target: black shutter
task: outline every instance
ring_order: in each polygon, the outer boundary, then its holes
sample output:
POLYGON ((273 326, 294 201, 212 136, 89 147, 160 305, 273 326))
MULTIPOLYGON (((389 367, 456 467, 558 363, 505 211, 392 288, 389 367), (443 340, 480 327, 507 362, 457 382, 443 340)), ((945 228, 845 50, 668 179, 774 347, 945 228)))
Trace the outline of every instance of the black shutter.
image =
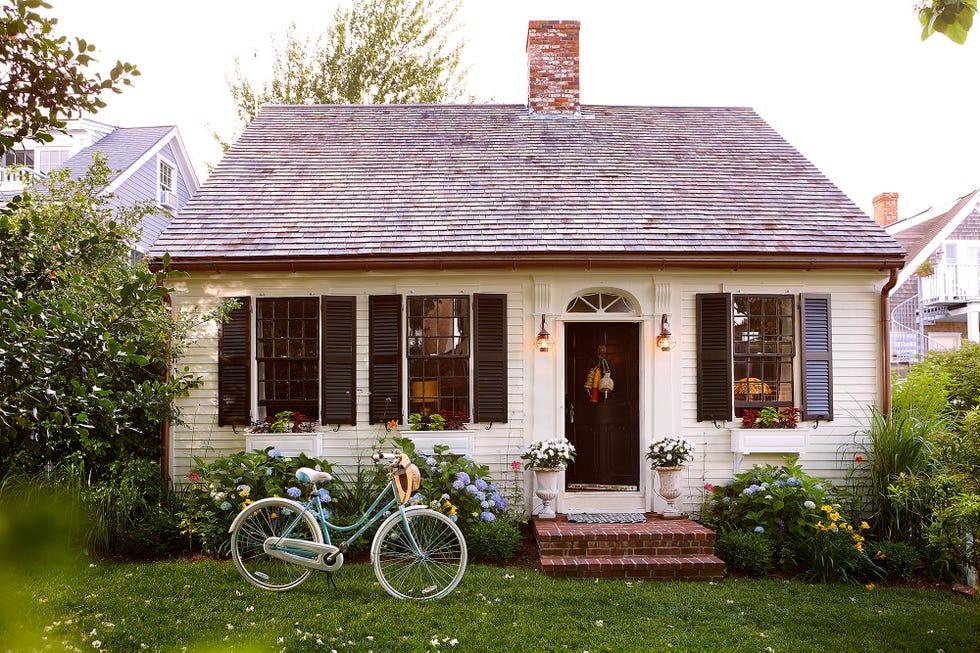
POLYGON ((322 334, 321 385, 322 403, 321 420, 322 424, 356 424, 355 378, 356 322, 356 296, 322 296, 321 301, 321 316, 322 334))
POLYGON ((507 422, 507 338, 506 323, 507 309, 506 294, 474 294, 473 360, 474 380, 474 422, 507 422))
POLYGON ((250 344, 251 324, 251 297, 236 297, 241 306, 230 312, 227 321, 220 323, 218 337, 218 425, 250 425, 251 369, 251 348, 250 344))
POLYGON ((733 404, 732 347, 732 299, 729 293, 712 293, 696 295, 697 325, 697 379, 698 383, 697 406, 697 421, 732 419, 733 404))
POLYGON ((802 419, 807 420, 814 419, 833 420, 832 359, 830 303, 830 294, 801 294, 802 380, 802 419))
POLYGON ((370 386, 369 423, 383 423, 390 420, 401 422, 402 390, 402 345, 401 315, 402 299, 401 295, 369 296, 369 379, 370 386))

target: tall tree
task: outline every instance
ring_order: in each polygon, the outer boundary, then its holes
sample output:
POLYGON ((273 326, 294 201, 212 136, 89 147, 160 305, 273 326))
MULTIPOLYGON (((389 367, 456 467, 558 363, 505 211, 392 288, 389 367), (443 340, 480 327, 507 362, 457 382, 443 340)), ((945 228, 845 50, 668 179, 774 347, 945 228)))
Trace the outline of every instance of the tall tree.
POLYGON ((463 42, 457 39, 458 26, 455 22, 460 0, 354 0, 349 8, 338 7, 332 23, 316 41, 297 36, 295 24, 286 32, 283 45, 274 43, 273 79, 257 89, 244 75, 237 59, 234 78, 228 83, 237 107, 238 118, 244 125, 249 122, 263 103, 294 104, 325 103, 363 104, 380 103, 437 103, 463 99, 465 71, 460 66, 463 42))
POLYGON ((66 37, 54 34, 57 19, 43 16, 35 10, 50 9, 51 5, 41 0, 0 0, 0 154, 22 140, 51 141, 50 131, 64 129, 67 120, 86 112, 94 112, 106 105, 100 95, 106 91, 121 92, 120 85, 130 85, 132 78, 140 73, 132 64, 119 62, 105 75, 87 70, 88 66, 97 61, 91 56, 96 47, 80 38, 74 39, 75 45, 71 45, 66 37))

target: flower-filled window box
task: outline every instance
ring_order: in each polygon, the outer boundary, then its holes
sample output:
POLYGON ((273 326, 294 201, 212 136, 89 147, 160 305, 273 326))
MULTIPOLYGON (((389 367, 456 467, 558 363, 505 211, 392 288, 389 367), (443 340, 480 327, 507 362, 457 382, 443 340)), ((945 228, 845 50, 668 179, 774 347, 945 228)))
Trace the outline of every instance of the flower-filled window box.
POLYGON ((322 436, 317 430, 317 422, 301 413, 294 411, 283 411, 273 416, 269 416, 264 420, 256 421, 246 429, 246 449, 250 451, 273 446, 285 456, 295 456, 301 453, 311 457, 320 457, 322 453, 322 436))
POLYGON ((742 419, 742 428, 731 428, 731 450, 736 454, 735 465, 737 473, 743 455, 755 453, 805 453, 807 446, 807 430, 797 428, 797 420, 801 410, 793 407, 766 407, 759 410, 744 409, 742 419))

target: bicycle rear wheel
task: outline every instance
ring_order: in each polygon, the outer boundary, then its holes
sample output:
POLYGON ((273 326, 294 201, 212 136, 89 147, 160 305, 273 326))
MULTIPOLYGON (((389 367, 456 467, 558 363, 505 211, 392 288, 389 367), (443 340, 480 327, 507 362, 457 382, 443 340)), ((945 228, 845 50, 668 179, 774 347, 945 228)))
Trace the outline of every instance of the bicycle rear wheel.
POLYGON ((287 499, 267 498, 251 504, 238 515, 231 529, 231 548, 232 556, 239 571, 249 582, 263 589, 278 591, 285 591, 295 588, 307 579, 314 570, 273 557, 264 551, 263 544, 267 538, 284 536, 322 543, 323 537, 318 524, 312 514, 303 511, 302 518, 290 532, 286 532, 304 508, 298 503, 287 499))
POLYGON ((467 561, 467 547, 461 531, 449 517, 430 509, 408 511, 405 522, 397 512, 382 523, 372 543, 372 560, 375 573, 381 585, 388 593, 397 598, 420 600, 430 600, 444 597, 458 585, 464 573, 467 561), (412 537, 406 532, 406 521, 412 537), (412 543, 413 538, 417 548, 412 543))

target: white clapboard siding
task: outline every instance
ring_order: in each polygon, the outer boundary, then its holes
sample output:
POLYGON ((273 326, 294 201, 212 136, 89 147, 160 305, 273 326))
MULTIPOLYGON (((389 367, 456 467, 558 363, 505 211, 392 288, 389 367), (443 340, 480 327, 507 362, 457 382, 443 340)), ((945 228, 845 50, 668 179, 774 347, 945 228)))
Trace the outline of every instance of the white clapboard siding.
MULTIPOLYGON (((741 424, 733 421, 720 424, 696 421, 696 361, 695 296, 701 292, 764 293, 831 293, 835 419, 814 429, 806 422, 808 448, 799 460, 810 474, 839 480, 845 472, 849 444, 866 426, 869 407, 881 401, 878 310, 882 275, 876 272, 831 272, 677 271, 652 273, 642 270, 585 272, 553 270, 545 272, 499 271, 400 273, 360 273, 338 272, 199 274, 180 280, 172 299, 177 310, 211 310, 221 296, 271 297, 349 295, 357 296, 357 426, 321 427, 321 456, 342 468, 366 464, 379 438, 413 435, 402 427, 389 435, 381 425, 368 425, 368 296, 382 294, 448 294, 503 293, 507 294, 508 370, 508 423, 474 424, 463 434, 446 433, 446 437, 463 437, 476 461, 491 466, 494 477, 520 483, 526 478, 509 467, 530 440, 560 436, 564 430, 563 327, 565 320, 626 320, 640 323, 641 453, 641 493, 648 501, 653 479, 642 458, 650 441, 677 434, 695 443, 698 452, 686 475, 686 491, 679 505, 693 511, 701 504, 704 483, 724 483, 732 476, 737 459, 731 449, 731 428, 741 424), (634 316, 567 314, 564 308, 576 295, 600 289, 625 295, 636 307, 634 316), (677 346, 672 352, 661 352, 653 346, 662 312, 669 312, 677 346), (545 355, 533 350, 542 312, 556 345, 545 355)), ((217 427, 217 326, 212 323, 197 327, 180 363, 203 381, 177 402, 184 424, 173 427, 172 470, 177 480, 186 476, 195 456, 210 459, 245 448, 245 434, 241 428, 217 427)), ((745 454, 740 467, 781 462, 781 454, 745 454)))

